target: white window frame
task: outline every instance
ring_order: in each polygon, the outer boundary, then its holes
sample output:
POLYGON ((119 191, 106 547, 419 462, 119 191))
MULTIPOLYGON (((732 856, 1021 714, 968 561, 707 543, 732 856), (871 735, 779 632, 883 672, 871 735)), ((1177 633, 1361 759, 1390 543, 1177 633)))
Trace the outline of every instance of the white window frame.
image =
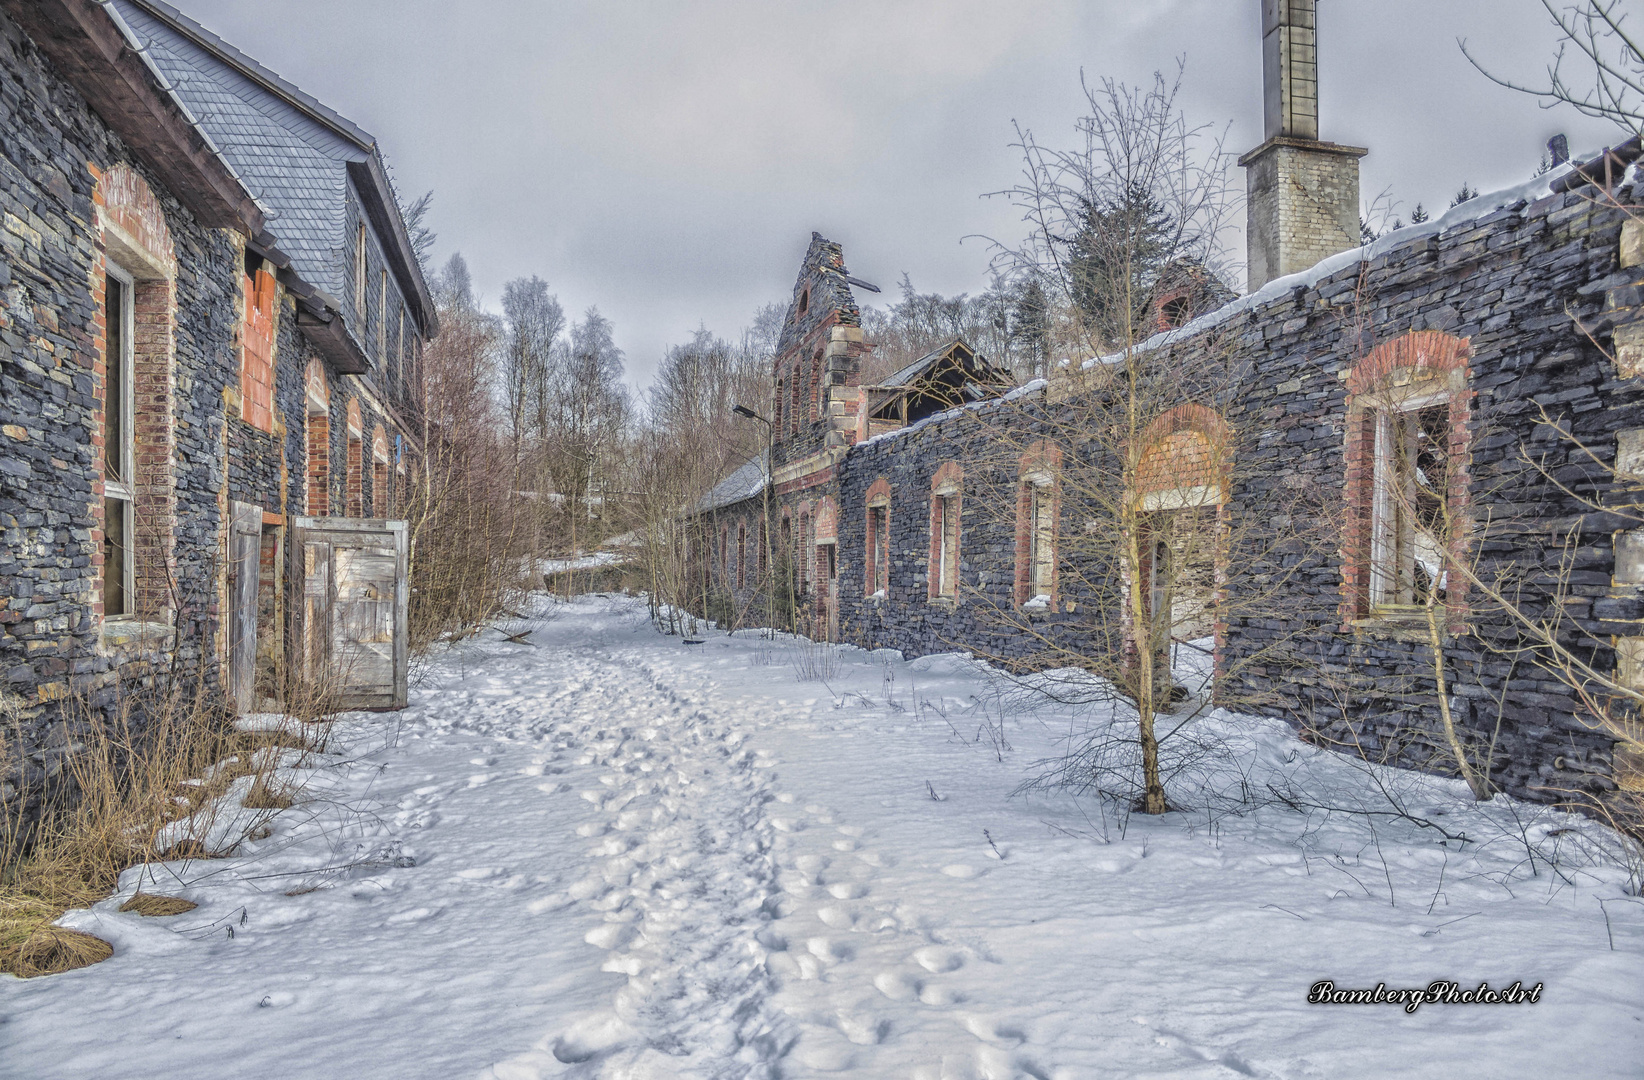
MULTIPOLYGON (((120 503, 122 544, 122 592, 126 610, 115 613, 104 611, 104 619, 135 619, 135 544, 134 539, 135 463, 134 410, 135 348, 135 279, 130 273, 105 258, 105 317, 108 289, 119 289, 121 297, 120 357, 105 356, 105 373, 119 366, 121 399, 111 405, 119 409, 121 435, 115 451, 114 475, 110 474, 107 443, 104 448, 104 482, 105 512, 111 499, 120 503)), ((107 414, 111 404, 107 399, 110 381, 105 374, 104 439, 108 438, 107 414)), ((109 532, 105 513, 105 537, 109 532)), ((103 573, 109 573, 106 559, 103 573)))
POLYGON ((960 524, 959 491, 958 486, 949 485, 938 489, 934 495, 938 505, 935 524, 938 531, 937 544, 937 597, 941 599, 956 599, 958 590, 958 570, 960 538, 959 531, 960 524))
POLYGON ((888 595, 888 583, 890 556, 889 533, 889 499, 878 499, 868 505, 868 521, 871 527, 869 560, 870 558, 871 587, 868 591, 870 595, 888 595))
POLYGON ((1054 591, 1056 553, 1054 539, 1055 515, 1053 477, 1043 473, 1034 473, 1023 478, 1029 489, 1027 535, 1028 550, 1027 605, 1047 606, 1054 591))
POLYGON ((1393 442, 1394 417, 1441 405, 1450 405, 1452 392, 1446 388, 1395 396, 1384 396, 1370 403, 1374 425, 1371 516, 1370 603, 1372 614, 1395 614, 1414 605, 1414 574, 1415 522, 1401 519, 1393 488, 1407 478, 1396 475, 1398 458, 1393 442))

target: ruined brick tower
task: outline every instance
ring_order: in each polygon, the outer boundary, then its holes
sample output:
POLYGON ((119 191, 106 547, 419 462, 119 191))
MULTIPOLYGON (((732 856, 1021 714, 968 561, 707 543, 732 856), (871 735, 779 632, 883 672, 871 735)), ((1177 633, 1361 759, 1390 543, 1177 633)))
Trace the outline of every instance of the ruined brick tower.
POLYGON ((1358 161, 1368 150, 1319 140, 1316 0, 1262 0, 1265 142, 1239 160, 1247 170, 1248 288, 1253 292, 1275 278, 1305 270, 1331 255, 1360 245, 1358 161))

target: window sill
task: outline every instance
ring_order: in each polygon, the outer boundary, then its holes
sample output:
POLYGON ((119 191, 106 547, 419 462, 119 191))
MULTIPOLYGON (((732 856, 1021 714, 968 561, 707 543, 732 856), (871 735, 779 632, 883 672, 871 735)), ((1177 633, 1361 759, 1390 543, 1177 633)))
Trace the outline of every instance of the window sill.
MULTIPOLYGON (((1429 643, 1429 628, 1425 609, 1418 608, 1414 610, 1379 611, 1369 616, 1353 620, 1348 624, 1355 634, 1375 638, 1425 644, 1429 643)), ((1456 636, 1446 617, 1440 625, 1444 638, 1456 636)))
POLYGON ((131 618, 115 617, 105 619, 100 632, 100 646, 106 651, 138 651, 168 645, 172 639, 176 629, 167 623, 141 620, 131 618))
POLYGON ((938 596, 929 598, 928 602, 930 606, 940 608, 951 612, 957 609, 959 602, 958 598, 951 596, 938 596))

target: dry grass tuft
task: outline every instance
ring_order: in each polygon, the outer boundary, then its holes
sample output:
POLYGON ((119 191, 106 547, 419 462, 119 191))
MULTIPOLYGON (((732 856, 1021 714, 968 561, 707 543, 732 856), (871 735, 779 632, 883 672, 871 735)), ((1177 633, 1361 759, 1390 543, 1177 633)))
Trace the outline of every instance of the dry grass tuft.
POLYGON ((183 898, 147 893, 138 891, 118 908, 119 912, 128 912, 150 917, 162 917, 178 915, 195 909, 197 905, 193 902, 183 898))
MULTIPOLYGON (((95 709, 83 697, 63 701, 50 744, 59 748, 58 777, 37 820, 28 823, 15 816, 23 799, 0 807, 0 970, 20 975, 45 974, 91 963, 108 955, 108 946, 97 939, 50 925, 68 909, 90 906, 116 890, 121 872, 134 865, 176 859, 207 859, 228 856, 241 840, 268 835, 268 819, 291 804, 294 792, 273 777, 287 751, 314 752, 327 736, 323 725, 293 725, 284 730, 239 731, 220 694, 208 688, 179 689, 171 686, 137 689, 117 687, 113 709, 95 709), (235 820, 234 835, 220 838, 222 814, 242 812, 218 799, 243 777, 253 777, 244 806, 255 812, 235 820)), ((146 914, 175 914, 188 908, 163 909, 186 901, 140 894, 121 909, 146 914)), ((0 730, 0 773, 27 746, 19 730, 0 730)), ((300 703, 303 716, 322 714, 322 699, 300 703)))
POLYGON ((113 949, 109 943, 90 934, 54 925, 46 920, 25 929, 0 923, 0 970, 24 978, 63 972, 97 963, 112 955, 113 949))
POLYGON ((259 810, 280 810, 287 809, 294 803, 290 787, 271 783, 268 777, 259 777, 242 801, 244 808, 259 810))

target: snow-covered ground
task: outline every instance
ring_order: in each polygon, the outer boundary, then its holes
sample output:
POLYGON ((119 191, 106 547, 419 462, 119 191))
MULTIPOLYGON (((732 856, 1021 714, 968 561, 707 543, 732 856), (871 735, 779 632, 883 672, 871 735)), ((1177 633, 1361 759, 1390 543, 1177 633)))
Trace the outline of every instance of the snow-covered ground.
POLYGON ((901 1077, 1639 1077, 1644 1065, 1644 906, 1626 892, 1627 872, 1593 859, 1594 826, 1504 800, 1473 808, 1455 783, 1371 770, 1301 744, 1277 723, 1213 716, 1199 726, 1222 742, 1242 783, 1305 801, 1385 810, 1378 780, 1417 815, 1471 841, 1441 845, 1439 832, 1396 818, 1291 809, 1263 796, 1248 806, 1127 820, 1096 798, 1010 796, 1069 732, 1065 713, 1008 709, 1002 728, 987 677, 958 656, 918 660, 718 634, 696 647, 654 633, 636 602, 593 598, 550 608, 522 646, 493 639, 457 646, 432 669, 405 713, 339 719, 328 752, 300 774, 306 798, 236 858, 154 867, 149 887, 199 901, 189 914, 154 920, 115 911, 141 874, 128 872, 121 895, 65 920, 115 944, 110 961, 31 982, 0 978, 0 1074, 9 1077, 269 1077, 426 1078, 901 1077), (1309 1005, 1309 987, 1324 978, 1344 988, 1544 984, 1536 1004, 1309 1005))

